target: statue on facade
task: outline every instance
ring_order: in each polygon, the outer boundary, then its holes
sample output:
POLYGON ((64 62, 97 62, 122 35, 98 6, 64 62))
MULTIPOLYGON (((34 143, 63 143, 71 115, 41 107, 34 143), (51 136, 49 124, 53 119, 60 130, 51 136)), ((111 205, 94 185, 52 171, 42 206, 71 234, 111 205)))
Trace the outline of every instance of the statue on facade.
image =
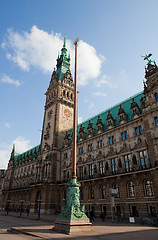
POLYGON ((156 62, 155 61, 150 59, 151 55, 152 56, 151 52, 150 54, 144 56, 140 56, 143 57, 144 60, 147 60, 147 66, 150 65, 152 65, 153 62, 155 66, 156 64, 156 62))

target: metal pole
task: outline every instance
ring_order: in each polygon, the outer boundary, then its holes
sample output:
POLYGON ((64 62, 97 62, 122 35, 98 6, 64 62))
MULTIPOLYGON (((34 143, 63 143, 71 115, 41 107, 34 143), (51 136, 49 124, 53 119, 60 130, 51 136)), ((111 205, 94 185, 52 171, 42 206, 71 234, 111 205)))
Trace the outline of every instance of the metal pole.
POLYGON ((73 151, 72 168, 72 178, 76 178, 76 139, 77 135, 76 131, 77 123, 77 47, 79 39, 76 39, 75 43, 74 41, 75 49, 75 75, 74 82, 75 84, 74 89, 75 87, 74 92, 74 116, 73 121, 74 119, 73 124, 73 151))

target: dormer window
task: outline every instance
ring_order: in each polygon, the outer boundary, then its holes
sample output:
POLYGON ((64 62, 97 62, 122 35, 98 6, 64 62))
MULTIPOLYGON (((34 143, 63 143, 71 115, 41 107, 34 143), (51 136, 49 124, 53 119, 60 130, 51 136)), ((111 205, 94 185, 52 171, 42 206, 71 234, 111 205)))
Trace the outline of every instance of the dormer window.
POLYGON ((97 127, 97 132, 98 134, 103 132, 103 125, 102 120, 99 115, 98 118, 96 125, 97 127))
POLYGON ((131 106, 132 118, 135 118, 139 116, 140 112, 138 105, 134 100, 134 97, 132 100, 131 106))
POLYGON ((81 124, 79 132, 79 141, 83 141, 84 139, 84 128, 81 124))
POLYGON ((93 135, 93 129, 92 124, 89 120, 89 123, 87 129, 87 133, 88 137, 92 137, 93 135))
POLYGON ((111 114, 110 115, 110 111, 109 110, 107 117, 106 121, 107 119, 107 128, 110 129, 114 127, 114 120, 111 114))
POLYGON ((120 124, 122 124, 126 122, 127 120, 127 116, 126 118, 127 115, 121 105, 120 106, 118 113, 119 123, 120 124))

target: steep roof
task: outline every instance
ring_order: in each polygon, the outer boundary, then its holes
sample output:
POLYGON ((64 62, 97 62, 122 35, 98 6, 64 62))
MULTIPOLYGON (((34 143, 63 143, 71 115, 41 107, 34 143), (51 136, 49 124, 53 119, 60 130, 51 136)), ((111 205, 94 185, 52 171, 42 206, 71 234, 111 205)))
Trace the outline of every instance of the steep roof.
MULTIPOLYGON (((98 115, 102 120, 103 126, 103 130, 106 131, 107 127, 107 121, 106 121, 109 110, 110 112, 110 113, 114 119, 114 125, 116 128, 119 124, 118 113, 120 106, 122 107, 127 115, 127 122, 131 121, 132 119, 131 104, 133 101, 137 103, 140 110, 140 112, 142 112, 140 99, 145 96, 144 95, 143 92, 140 92, 133 96, 132 96, 129 98, 110 108, 109 108, 93 117, 77 125, 77 137, 81 126, 81 124, 84 129, 84 139, 88 138, 87 137, 87 129, 89 122, 89 120, 92 124, 93 129, 93 133, 94 137, 97 133, 97 131, 96 124, 98 119, 98 115)), ((68 133, 71 138, 72 134, 73 130, 71 129, 68 133)), ((71 141, 69 138, 69 143, 70 145, 71 141)))
POLYGON ((15 154, 14 157, 14 167, 16 167, 18 159, 19 161, 20 159, 21 157, 22 159, 27 157, 25 156, 27 156, 31 157, 29 156, 35 152, 37 153, 40 146, 41 145, 38 145, 34 147, 25 152, 24 152, 21 154, 15 154))

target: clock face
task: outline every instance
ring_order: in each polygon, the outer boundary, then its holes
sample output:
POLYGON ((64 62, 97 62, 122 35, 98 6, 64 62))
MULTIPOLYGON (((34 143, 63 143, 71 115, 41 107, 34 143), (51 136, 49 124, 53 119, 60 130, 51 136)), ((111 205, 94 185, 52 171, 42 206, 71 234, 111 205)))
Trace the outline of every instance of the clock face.
POLYGON ((63 113, 63 114, 65 118, 72 119, 72 110, 68 109, 69 108, 64 108, 63 113))
POLYGON ((53 112, 52 108, 50 111, 49 109, 48 115, 49 120, 50 119, 53 113, 53 112))

